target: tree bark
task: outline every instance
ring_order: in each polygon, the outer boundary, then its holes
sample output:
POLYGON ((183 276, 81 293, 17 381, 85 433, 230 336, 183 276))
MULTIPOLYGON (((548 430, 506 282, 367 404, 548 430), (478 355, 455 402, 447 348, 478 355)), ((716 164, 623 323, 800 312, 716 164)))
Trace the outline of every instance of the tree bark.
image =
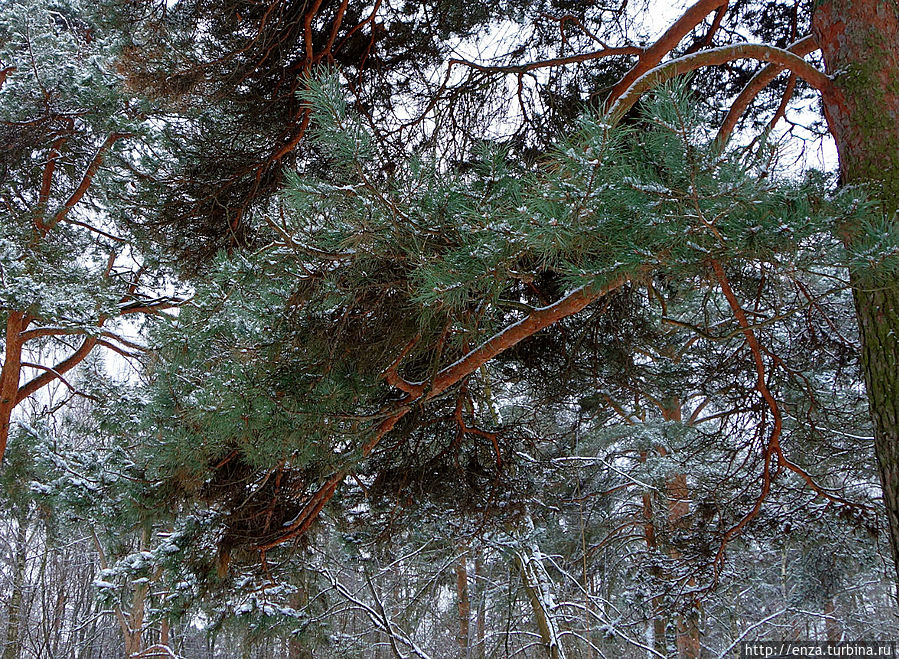
POLYGON ((4 359, 0 373, 0 460, 1 462, 6 449, 10 430, 12 414, 17 402, 17 398, 21 367, 21 358, 23 343, 20 334, 25 328, 26 323, 25 314, 13 311, 8 314, 5 335, 5 352, 4 359))
MULTIPOLYGON (((143 649, 143 632, 146 607, 146 599, 149 592, 149 582, 134 584, 134 592, 130 614, 127 616, 129 629, 125 641, 127 657, 140 654, 143 649)), ((141 531, 141 535, 139 547, 142 552, 148 550, 150 546, 150 530, 145 526, 141 531)))
POLYGON ((470 621, 471 610, 468 583, 467 556, 468 550, 466 544, 460 543, 459 547, 460 553, 455 566, 458 618, 459 626, 457 636, 457 640, 460 652, 460 656, 467 659, 469 655, 470 621))
MULTIPOLYGON (((813 28, 834 84, 823 96, 825 115, 838 149, 843 184, 867 184, 870 196, 878 200, 885 218, 895 222, 899 205, 899 2, 895 0, 821 0, 813 14, 813 28)), ((875 451, 880 472, 897 583, 896 597, 899 602, 899 279, 893 277, 871 284, 851 272, 862 347, 862 361, 875 437, 875 451)), ((860 236, 861 227, 845 227, 844 239, 849 245, 860 236)))
MULTIPOLYGON (((69 599, 68 586, 68 582, 62 581, 55 584, 57 589, 55 603, 54 601, 52 622, 49 626, 48 632, 50 637, 48 645, 51 649, 51 656, 60 656, 59 645, 62 638, 61 632, 69 599)), ((66 568, 65 563, 67 557, 63 555, 59 550, 54 550, 52 555, 53 559, 52 567, 54 576, 65 573, 66 568)))
MULTIPOLYGON (((660 597, 654 597, 652 601, 653 616, 651 622, 652 646, 656 653, 663 656, 667 656, 667 643, 666 639, 667 617, 660 597)), ((642 508, 644 537, 648 550, 653 554, 657 549, 657 544, 651 491, 644 491, 641 498, 642 508)), ((650 573, 657 581, 661 581, 663 577, 660 568, 654 564, 650 569, 650 573)), ((647 455, 644 451, 641 455, 641 461, 646 461, 647 455)))
MULTIPOLYGON (((687 612, 679 613, 675 616, 676 634, 676 645, 679 659, 700 659, 701 649, 698 602, 694 601, 692 606, 687 612)), ((688 528, 690 524, 690 506, 691 496, 686 474, 680 473, 673 476, 667 481, 668 511, 668 520, 671 530, 688 528)), ((678 397, 674 397, 664 403, 662 411, 664 420, 669 421, 682 422, 683 418, 682 404, 678 397)), ((681 559, 679 551, 673 547, 668 547, 668 554, 675 559, 681 559)), ((695 580, 690 578, 689 585, 695 587, 695 580)), ((664 456, 667 452, 660 446, 660 453, 664 456)))
POLYGON ((475 560, 475 580, 478 597, 478 605, 476 621, 476 651, 475 655, 477 659, 485 659, 486 655, 485 635, 486 627, 486 621, 487 591, 485 577, 485 569, 483 557, 483 547, 478 547, 475 560))
POLYGON ((168 620, 164 618, 160 623, 159 644, 168 647, 170 642, 170 626, 168 620))
POLYGON ((836 643, 841 640, 842 634, 840 622, 835 616, 836 612, 834 597, 832 596, 826 600, 824 608, 826 637, 828 642, 832 643, 836 643))
MULTIPOLYGON (((288 659, 312 659, 311 651, 294 635, 291 635, 288 641, 288 659)), ((303 611, 308 604, 308 592, 304 582, 297 584, 297 591, 291 596, 291 605, 296 611, 303 611)))
MULTIPOLYGON (((544 565, 541 552, 535 540, 531 537, 515 552, 514 557, 522 579, 522 584, 532 609, 547 659, 566 659, 567 654, 560 638, 560 629, 555 615, 553 585, 544 565)), ((535 528, 529 512, 525 518, 525 530, 532 536, 535 528)))
POLYGON ((22 513, 17 516, 18 527, 15 545, 15 560, 13 568, 13 588, 7 611, 7 618, 6 643, 1 659, 20 659, 22 645, 21 632, 23 593, 26 563, 27 541, 27 513, 22 513))

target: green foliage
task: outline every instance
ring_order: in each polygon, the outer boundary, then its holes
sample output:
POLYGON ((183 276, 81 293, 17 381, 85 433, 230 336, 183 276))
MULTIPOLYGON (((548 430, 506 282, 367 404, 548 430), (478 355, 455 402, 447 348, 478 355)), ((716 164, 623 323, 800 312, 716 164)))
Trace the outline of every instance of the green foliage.
POLYGON ((130 284, 122 267, 113 267, 110 255, 140 258, 116 209, 116 197, 126 184, 125 144, 148 130, 139 103, 131 103, 123 93, 116 65, 123 35, 108 26, 116 12, 92 3, 4 2, 0 14, 0 60, 9 70, 0 90, 0 141, 5 153, 0 169, 0 215, 0 315, 14 308, 50 325, 96 334, 100 318, 118 314, 118 303, 130 284))
MULTIPOLYGON (((757 271, 775 271, 777 286, 807 279, 815 267, 833 267, 841 250, 829 232, 833 224, 859 211, 856 202, 830 195, 821 175, 792 180, 771 175, 773 152, 719 152, 701 127, 703 118, 677 85, 656 91, 644 106, 642 128, 610 128, 600 116, 584 115, 578 129, 536 165, 520 162, 503 146, 484 142, 472 167, 450 168, 435 151, 418 153, 386 176, 377 141, 341 98, 337 78, 324 76, 302 96, 312 115, 314 146, 329 165, 293 176, 285 198, 291 212, 261 219, 253 231, 268 244, 254 253, 220 254, 207 281, 199 282, 192 303, 152 338, 159 349, 152 392, 145 456, 149 476, 165 483, 167 495, 224 503, 215 514, 226 546, 271 538, 298 513, 304 492, 341 467, 367 470, 381 484, 405 471, 423 479, 439 473, 453 429, 453 400, 440 398, 402 422, 397 439, 410 452, 363 460, 360 450, 398 395, 382 379, 386 368, 407 349, 399 374, 410 382, 423 381, 547 300, 536 296, 531 282, 549 282, 556 297, 579 286, 595 290, 627 276, 634 288, 677 282, 661 299, 695 318, 700 334, 734 321, 720 297, 709 263, 715 259, 731 271, 738 296, 758 288, 757 271)), ((490 375, 466 382, 475 398, 463 412, 475 425, 501 430, 488 393, 490 375)), ((646 314, 644 332, 659 321, 632 300, 621 307, 623 314, 646 314)), ((524 352, 503 357, 504 368, 521 369, 524 352)), ((472 454, 473 463, 490 462, 489 443, 472 454)), ((674 382, 686 364, 669 368, 662 382, 674 382)), ((513 390, 500 381, 493 395, 512 396, 513 390)), ((687 338, 664 339, 687 350, 687 338)), ((740 376, 751 391, 751 375, 740 376)))
POLYGON ((857 213, 854 231, 856 234, 847 247, 849 266, 862 286, 879 286, 894 281, 899 272, 899 228, 895 219, 887 219, 875 208, 862 206, 857 213))
MULTIPOLYGON (((458 62, 434 99, 427 68, 457 51, 447 40, 493 33, 497 17, 523 25, 541 17, 511 60, 534 60, 548 49, 599 41, 578 22, 590 16, 602 35, 619 29, 603 9, 566 2, 436 3, 388 8, 390 21, 363 19, 372 7, 334 3, 257 4, 189 1, 171 4, 2 3, 0 65, 16 67, 0 88, 0 179, 0 315, 21 310, 57 334, 31 345, 71 350, 70 336, 95 337, 135 294, 136 279, 119 268, 140 263, 160 285, 168 268, 194 274, 192 301, 151 329, 141 383, 120 387, 97 372, 75 383, 95 415, 20 422, 1 473, 4 499, 17 511, 40 510, 49 538, 86 528, 109 562, 95 583, 105 607, 126 607, 150 582, 149 616, 204 620, 210 633, 293 636, 350 656, 371 649, 359 638, 326 633, 338 574, 382 604, 393 567, 426 583, 403 603, 404 624, 449 629, 452 566, 463 536, 487 556, 492 619, 509 621, 528 610, 514 571, 517 552, 531 551, 564 595, 558 614, 573 633, 592 615, 583 633, 614 655, 622 627, 637 629, 662 609, 689 612, 695 594, 746 583, 777 582, 769 566, 790 561, 795 574, 778 577, 788 607, 819 606, 847 581, 877 574, 871 464, 846 270, 862 285, 880 285, 896 275, 899 235, 857 188, 833 194, 833 182, 821 173, 786 176, 777 150, 766 144, 721 152, 708 131, 709 115, 689 90, 703 87, 698 77, 655 90, 621 127, 582 105, 608 86, 625 61, 581 62, 518 92, 522 118, 503 106, 503 76, 458 62), (437 395, 434 376, 504 331, 575 291, 595 292, 613 289, 583 310, 512 346, 437 395), (316 528, 287 545, 268 547, 296 523, 324 480, 336 473, 344 481, 316 528), (769 410, 759 393, 762 380, 784 414, 776 453, 769 410), (685 521, 671 515, 680 478, 692 497, 685 521), (72 212, 61 217, 101 150, 104 158, 72 212), (733 308, 740 304, 762 349, 753 355, 733 308), (364 449, 399 409, 405 415, 370 453, 364 449), (589 583, 601 582, 606 596, 578 609, 589 583), (312 61, 337 62, 348 83, 312 61), (810 491, 800 468, 827 490, 810 491), (768 568, 748 564, 763 549, 768 568), (830 553, 819 546, 841 532, 830 553)), ((778 13, 752 27, 765 35, 784 33, 778 13)), ((733 84, 745 74, 735 63, 724 76, 733 84)), ((391 626, 383 608, 370 622, 391 626)), ((712 601, 720 617, 732 603, 712 601)))

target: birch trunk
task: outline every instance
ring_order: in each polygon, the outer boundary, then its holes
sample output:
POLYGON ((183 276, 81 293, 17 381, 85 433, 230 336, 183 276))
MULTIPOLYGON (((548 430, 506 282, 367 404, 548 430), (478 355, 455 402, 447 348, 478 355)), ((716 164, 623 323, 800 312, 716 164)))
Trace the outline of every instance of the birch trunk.
POLYGON ((541 639, 549 659, 566 659, 565 649, 560 636, 561 631, 555 613, 555 601, 552 582, 543 562, 542 553, 533 537, 534 525, 531 517, 528 513, 525 519, 527 532, 530 537, 523 547, 515 552, 515 560, 522 578, 524 589, 532 609, 541 639))
POLYGON ((28 524, 27 513, 20 513, 17 517, 18 526, 15 544, 15 560, 13 568, 13 588, 7 611, 7 618, 6 643, 1 659, 19 659, 21 652, 22 640, 21 635, 23 594, 26 564, 27 540, 27 532, 28 524))

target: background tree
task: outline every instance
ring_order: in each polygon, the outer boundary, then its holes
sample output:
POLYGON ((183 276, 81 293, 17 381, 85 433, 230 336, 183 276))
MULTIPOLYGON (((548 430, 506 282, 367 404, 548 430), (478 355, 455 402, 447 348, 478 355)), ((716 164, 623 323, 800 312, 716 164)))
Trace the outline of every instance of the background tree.
POLYGON ((0 91, 0 134, 6 150, 2 165, 2 213, 0 275, 2 282, 0 317, 5 327, 3 364, 0 370, 0 461, 4 455, 15 408, 53 381, 68 382, 65 375, 97 347, 104 347, 130 358, 138 346, 119 333, 113 322, 124 315, 153 313, 172 305, 170 299, 147 295, 142 291, 143 259, 109 210, 111 189, 126 185, 120 153, 128 136, 144 129, 140 109, 120 93, 120 79, 114 73, 119 33, 109 29, 95 9, 75 2, 48 7, 41 3, 4 3, 0 28, 0 60, 4 65, 0 91), (44 355, 46 362, 34 361, 44 355))

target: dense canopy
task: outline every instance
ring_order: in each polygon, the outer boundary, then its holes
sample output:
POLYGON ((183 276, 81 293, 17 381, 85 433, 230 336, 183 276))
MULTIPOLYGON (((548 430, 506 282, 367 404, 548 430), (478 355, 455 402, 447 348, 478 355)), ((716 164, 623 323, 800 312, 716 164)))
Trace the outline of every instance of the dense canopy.
POLYGON ((329 0, 0 1, 0 320, 5 327, 0 387, 2 659, 38 656, 315 657, 725 657, 750 640, 888 640, 899 597, 899 227, 899 7, 894 0, 827 0, 815 3, 700 0, 690 5, 501 0, 478 3, 329 0))

